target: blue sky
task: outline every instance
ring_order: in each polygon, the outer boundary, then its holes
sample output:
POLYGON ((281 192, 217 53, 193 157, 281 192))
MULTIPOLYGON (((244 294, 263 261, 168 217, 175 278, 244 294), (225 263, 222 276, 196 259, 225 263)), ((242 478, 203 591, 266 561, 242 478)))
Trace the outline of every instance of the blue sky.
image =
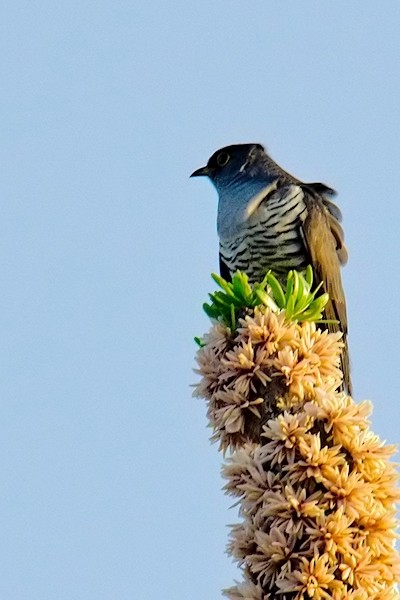
POLYGON ((1 330, 1 391, 0 596, 9 600, 213 599, 240 574, 224 553, 227 528, 237 515, 221 492, 220 457, 208 441, 204 405, 191 397, 194 337, 209 328, 200 306, 213 286, 209 274, 217 268, 216 195, 209 182, 187 178, 215 149, 228 143, 263 142, 276 160, 303 180, 320 180, 338 189, 351 260, 343 272, 348 301, 355 398, 374 400, 373 429, 390 442, 399 442, 398 362, 399 232, 400 97, 398 28, 400 9, 398 1, 289 2, 220 0, 158 2, 73 0, 57 2, 12 0, 0 8, 1 120, 0 232, 1 330))

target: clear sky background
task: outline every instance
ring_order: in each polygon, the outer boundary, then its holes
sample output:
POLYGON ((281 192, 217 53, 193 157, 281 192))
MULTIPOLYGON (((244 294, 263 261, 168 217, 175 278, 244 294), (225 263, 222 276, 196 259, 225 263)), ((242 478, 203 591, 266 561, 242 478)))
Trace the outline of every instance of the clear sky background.
POLYGON ((307 1, 176 0, 167 2, 121 0, 7 1, 0 8, 1 117, 0 208, 1 363, 0 390, 0 597, 5 600, 201 600, 221 597, 220 590, 241 576, 224 553, 228 523, 236 521, 236 511, 221 491, 220 456, 209 443, 203 402, 191 398, 195 346, 192 339, 209 327, 200 305, 214 286, 209 274, 217 268, 216 193, 206 180, 188 180, 190 172, 203 164, 214 150, 229 143, 262 142, 278 162, 302 179, 322 181, 338 189, 351 261, 343 272, 348 301, 355 398, 374 400, 373 429, 389 442, 399 442, 399 321, 400 9, 399 0, 307 1))

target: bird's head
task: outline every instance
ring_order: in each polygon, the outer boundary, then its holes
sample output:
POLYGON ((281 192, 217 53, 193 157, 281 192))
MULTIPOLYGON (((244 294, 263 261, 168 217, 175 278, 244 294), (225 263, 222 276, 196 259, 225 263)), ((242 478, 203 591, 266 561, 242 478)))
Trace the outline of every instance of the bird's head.
POLYGON ((253 143, 254 144, 240 144, 227 146, 216 151, 208 160, 207 165, 196 170, 191 175, 191 177, 206 176, 211 180, 219 192, 225 188, 240 184, 245 181, 261 179, 265 181, 266 177, 266 162, 267 156, 262 145, 253 143))

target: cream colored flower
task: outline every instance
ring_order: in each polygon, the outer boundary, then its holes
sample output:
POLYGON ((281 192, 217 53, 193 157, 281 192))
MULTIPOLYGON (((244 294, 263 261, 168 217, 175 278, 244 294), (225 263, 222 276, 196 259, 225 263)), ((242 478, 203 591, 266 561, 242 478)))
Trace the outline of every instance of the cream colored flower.
POLYGON ((345 514, 351 518, 359 518, 365 511, 365 504, 371 494, 372 490, 371 484, 364 482, 361 475, 354 471, 350 472, 350 466, 347 464, 341 467, 332 467, 328 466, 324 470, 323 484, 329 490, 325 496, 331 500, 332 507, 338 508, 343 507, 345 514))
POLYGON ((255 527, 248 519, 242 523, 231 525, 230 539, 227 545, 227 553, 231 555, 236 560, 241 563, 250 555, 256 551, 255 534, 255 527))
POLYGON ((294 548, 296 544, 296 537, 283 531, 283 528, 276 527, 272 527, 268 533, 256 529, 254 536, 256 545, 256 552, 248 555, 246 560, 252 573, 256 574, 263 587, 268 583, 271 585, 279 575, 280 576, 291 571, 291 560, 297 557, 294 548))
POLYGON ((299 568, 290 573, 282 579, 277 580, 277 585, 281 593, 298 592, 297 599, 304 600, 311 598, 315 600, 331 599, 331 591, 338 587, 338 583, 334 582, 335 578, 334 572, 336 568, 329 565, 327 555, 319 556, 315 550, 313 558, 309 559, 302 556, 299 568))
POLYGON ((275 419, 270 419, 265 427, 264 425, 262 436, 270 440, 281 441, 286 448, 291 449, 299 445, 305 434, 312 425, 313 421, 304 413, 305 412, 293 415, 288 412, 284 412, 275 419))
POLYGON ((315 390, 315 399, 314 403, 307 403, 304 408, 308 414, 323 421, 326 432, 332 431, 334 443, 341 443, 345 442, 354 435, 358 436, 360 431, 368 427, 368 422, 367 418, 370 414, 371 410, 371 404, 366 401, 356 405, 353 400, 348 396, 332 392, 327 393, 324 387, 320 387, 315 390))
POLYGON ((323 512, 323 492, 318 491, 311 494, 304 488, 295 489, 290 485, 285 485, 282 490, 271 490, 265 493, 263 498, 264 502, 264 506, 262 510, 263 516, 267 517, 271 516, 275 517, 278 526, 285 525, 286 531, 290 531, 289 520, 295 521, 299 519, 315 518, 323 512))
POLYGON ((249 581, 250 582, 238 583, 233 587, 223 590, 223 594, 231 600, 270 600, 270 594, 265 594, 262 589, 260 585, 256 585, 249 581))
POLYGON ((321 447, 321 438, 320 434, 308 434, 299 440, 299 451, 302 459, 297 462, 299 469, 302 467, 307 478, 313 478, 318 482, 322 482, 329 469, 345 467, 345 458, 340 451, 340 446, 334 446, 330 447, 326 446, 321 447))
POLYGON ((341 380, 341 373, 339 367, 341 350, 344 343, 340 341, 342 336, 342 332, 330 333, 326 330, 317 329, 315 323, 305 322, 301 324, 302 334, 300 338, 299 356, 304 358, 317 365, 320 373, 323 378, 330 378, 337 380, 341 380))
POLYGON ((246 445, 243 449, 239 449, 233 456, 228 459, 223 471, 223 475, 228 481, 224 488, 230 495, 242 497, 242 505, 247 514, 253 514, 265 501, 265 494, 280 485, 280 477, 276 474, 265 471, 263 457, 260 446, 256 445, 246 445))
POLYGON ((354 520, 345 515, 342 506, 338 510, 332 513, 321 511, 316 517, 315 522, 307 527, 306 532, 317 546, 321 554, 327 553, 330 563, 334 564, 337 559, 339 554, 343 555, 352 553, 355 536, 357 532, 357 527, 351 526, 354 524, 354 520))

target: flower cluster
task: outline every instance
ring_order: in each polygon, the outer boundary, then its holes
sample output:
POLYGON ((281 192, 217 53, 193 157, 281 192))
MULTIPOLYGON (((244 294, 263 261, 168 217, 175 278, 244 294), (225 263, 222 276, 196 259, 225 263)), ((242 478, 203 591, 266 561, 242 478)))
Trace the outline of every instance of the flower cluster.
POLYGON ((232 600, 323 600, 400 600, 395 584, 400 580, 400 560, 394 546, 396 524, 395 503, 400 500, 395 467, 389 460, 396 448, 384 444, 370 431, 367 419, 372 409, 368 401, 357 404, 341 390, 342 376, 339 368, 341 347, 340 335, 322 331, 312 322, 299 323, 286 321, 284 312, 275 312, 264 306, 257 306, 241 319, 235 332, 220 322, 214 323, 197 354, 198 369, 201 379, 194 393, 206 399, 209 419, 222 450, 233 450, 225 465, 226 492, 239 500, 241 522, 232 527, 228 551, 243 567, 244 581, 224 592, 232 600))
MULTIPOLYGON (((331 389, 339 388, 342 380, 339 365, 341 348, 340 333, 330 334, 317 328, 314 322, 297 323, 286 321, 284 312, 277 313, 264 306, 258 306, 249 314, 239 320, 239 328, 233 333, 228 326, 220 322, 215 322, 209 333, 204 336, 202 345, 197 354, 198 369, 201 379, 195 390, 195 395, 205 398, 208 404, 208 417, 215 433, 214 438, 219 440, 222 449, 233 448, 254 438, 254 424, 256 419, 259 425, 277 411, 276 401, 288 407, 295 405, 312 395, 323 384, 331 389)), ((255 439, 259 441, 260 429, 255 439)))

